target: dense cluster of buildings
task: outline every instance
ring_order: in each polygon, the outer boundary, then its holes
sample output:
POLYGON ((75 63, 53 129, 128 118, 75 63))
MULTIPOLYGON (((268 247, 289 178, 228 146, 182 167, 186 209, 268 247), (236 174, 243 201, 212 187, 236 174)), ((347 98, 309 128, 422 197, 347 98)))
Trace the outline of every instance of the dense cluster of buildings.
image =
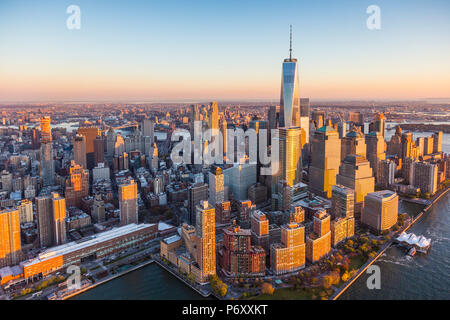
POLYGON ((86 110, 71 109, 74 120, 68 131, 66 113, 60 113, 56 107, 32 109, 28 112, 12 112, 11 120, 3 118, 4 127, 0 128, 0 275, 2 283, 19 279, 32 279, 89 259, 100 259, 129 248, 144 244, 161 234, 171 235, 160 240, 161 256, 200 283, 205 283, 211 275, 230 277, 260 277, 268 274, 278 276, 295 272, 326 257, 346 239, 353 237, 357 226, 366 226, 376 233, 389 231, 397 222, 399 195, 431 197, 450 176, 450 157, 442 151, 443 132, 413 139, 411 131, 403 133, 399 126, 389 140, 383 113, 373 113, 370 119, 360 112, 330 113, 320 109, 312 110, 308 99, 299 96, 298 61, 291 56, 283 61, 280 106, 222 107, 217 102, 172 108, 163 104, 156 110, 139 105, 86 106, 86 110), (172 161, 171 154, 175 145, 171 139, 177 128, 191 134, 191 141, 186 141, 192 154, 179 154, 181 162, 172 161), (155 224, 144 222, 165 220, 178 227, 178 233, 160 233, 155 224), (278 155, 277 167, 267 175, 268 162, 262 164, 261 155, 267 156, 278 155), (214 161, 196 161, 197 154, 207 154, 214 149, 214 161), (235 135, 240 129, 255 132, 256 138, 249 134, 240 141, 235 135), (198 130, 209 132, 198 139, 193 137, 198 130), (258 161, 252 160, 252 153, 258 155, 258 161))

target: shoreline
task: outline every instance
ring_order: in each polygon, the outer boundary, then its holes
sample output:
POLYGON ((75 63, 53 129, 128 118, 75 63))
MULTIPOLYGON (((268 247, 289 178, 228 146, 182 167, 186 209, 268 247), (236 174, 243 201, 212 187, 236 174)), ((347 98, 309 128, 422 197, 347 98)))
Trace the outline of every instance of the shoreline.
MULTIPOLYGON (((376 256, 368 261, 360 268, 355 276, 347 281, 342 287, 329 298, 329 300, 337 300, 367 269, 371 265, 382 256, 382 255, 392 244, 394 240, 390 240, 377 254, 376 256)), ((434 197, 429 203, 412 221, 407 227, 402 230, 402 232, 405 232, 411 228, 436 202, 440 200, 441 197, 447 194, 450 189, 450 187, 443 190, 434 197)))
POLYGON ((109 277, 98 282, 96 282, 90 285, 78 290, 65 295, 59 299, 57 300, 66 300, 78 295, 91 289, 115 279, 127 274, 131 272, 139 269, 151 264, 155 262, 155 260, 151 259, 131 268, 125 270, 118 274, 109 277))

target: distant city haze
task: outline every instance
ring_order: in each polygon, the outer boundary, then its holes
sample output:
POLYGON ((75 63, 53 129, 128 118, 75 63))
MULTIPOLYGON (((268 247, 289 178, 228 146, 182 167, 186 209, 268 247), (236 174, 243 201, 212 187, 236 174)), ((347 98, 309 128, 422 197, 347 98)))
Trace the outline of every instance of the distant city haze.
POLYGON ((268 100, 278 105, 280 98, 281 62, 289 56, 289 25, 293 24, 293 57, 298 59, 300 86, 300 95, 314 100, 327 99, 416 99, 450 98, 450 1, 316 1, 194 1, 98 1, 1 0, 0 8, 0 102, 97 101, 254 100, 268 100), (365 24, 369 15, 365 11, 370 4, 379 5, 381 12, 381 30, 369 30, 365 24), (73 4, 79 5, 81 12, 80 30, 68 30, 66 9, 73 4))

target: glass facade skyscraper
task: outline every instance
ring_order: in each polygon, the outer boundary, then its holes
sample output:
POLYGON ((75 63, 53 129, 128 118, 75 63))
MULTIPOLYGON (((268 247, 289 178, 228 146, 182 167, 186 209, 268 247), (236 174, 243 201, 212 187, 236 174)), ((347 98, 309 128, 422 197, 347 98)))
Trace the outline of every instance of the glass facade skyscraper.
POLYGON ((299 81, 297 64, 297 59, 288 58, 284 60, 282 70, 281 96, 280 101, 280 127, 300 126, 300 109, 299 86, 299 81))

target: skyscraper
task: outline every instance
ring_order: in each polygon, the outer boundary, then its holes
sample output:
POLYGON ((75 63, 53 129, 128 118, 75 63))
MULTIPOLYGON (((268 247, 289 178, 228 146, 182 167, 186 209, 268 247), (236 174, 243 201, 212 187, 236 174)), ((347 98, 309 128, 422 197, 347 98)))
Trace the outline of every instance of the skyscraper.
POLYGON ((40 174, 42 181, 43 186, 48 186, 53 185, 54 181, 55 169, 54 165, 53 154, 52 137, 50 124, 51 120, 50 116, 45 116, 40 119, 41 125, 41 136, 40 159, 40 174))
POLYGON ((41 247, 49 247, 53 245, 53 219, 52 198, 48 195, 43 196, 35 197, 37 214, 38 230, 39 242, 41 247))
POLYGON ((95 138, 94 143, 94 163, 96 167, 99 163, 104 163, 104 148, 105 144, 104 137, 105 136, 99 135, 95 138))
POLYGON ((87 169, 92 169, 96 165, 94 162, 94 141, 96 138, 100 133, 99 129, 96 127, 81 127, 77 130, 77 134, 80 134, 85 136, 86 140, 87 169))
POLYGON ((273 176, 274 189, 275 187, 274 193, 278 192, 278 183, 283 180, 287 182, 288 186, 292 186, 297 183, 301 182, 302 174, 301 147, 301 127, 291 127, 289 128, 279 128, 277 140, 279 141, 279 171, 273 176))
POLYGON ((221 168, 214 165, 212 165, 209 174, 209 203, 213 206, 217 205, 215 204, 217 203, 221 203, 225 201, 224 177, 224 176, 221 168))
POLYGON ((19 211, 16 209, 6 209, 1 211, 0 212, 0 267, 8 266, 12 266, 18 264, 21 258, 21 247, 20 226, 19 211))
POLYGON ((193 224, 195 223, 196 207, 202 201, 208 200, 208 184, 204 183, 198 183, 189 187, 188 191, 189 215, 189 223, 193 224))
POLYGON ((78 134, 76 134, 73 140, 73 151, 74 161, 83 168, 87 170, 87 166, 86 145, 86 140, 85 136, 78 134))
POLYGON ((118 187, 119 198, 120 216, 120 225, 122 226, 133 223, 138 223, 138 214, 137 191, 137 184, 133 179, 129 178, 122 182, 118 187))
POLYGON ((208 204, 208 201, 202 201, 200 204, 196 206, 196 229, 197 251, 197 255, 196 260, 201 273, 200 278, 202 282, 207 282, 210 275, 216 275, 216 259, 215 226, 215 209, 208 204))
POLYGON ((282 70, 281 92, 280 107, 280 127, 300 126, 300 109, 299 86, 299 80, 297 60, 292 58, 292 29, 291 27, 290 42, 290 53, 289 58, 284 60, 282 70))
POLYGON ((312 191, 322 196, 331 198, 332 190, 332 186, 336 184, 336 176, 338 172, 340 163, 341 141, 336 130, 329 126, 323 126, 323 127, 315 131, 311 140, 311 163, 309 167, 309 184, 312 191))
POLYGON ((52 197, 53 219, 53 246, 61 245, 67 242, 66 231, 66 203, 65 198, 61 197, 58 193, 52 193, 52 197))
POLYGON ((379 132, 372 131, 365 136, 366 144, 366 154, 371 166, 376 182, 380 180, 379 172, 380 162, 386 159, 386 144, 383 135, 379 132))
POLYGON ((336 182, 354 190, 355 192, 355 214, 360 214, 364 204, 364 198, 366 194, 374 191, 375 185, 375 181, 370 164, 366 158, 362 156, 353 154, 346 157, 339 168, 339 173, 336 178, 336 182))
POLYGON ((146 136, 150 137, 151 142, 153 145, 154 139, 154 124, 153 120, 149 119, 143 119, 142 122, 141 127, 142 125, 142 134, 144 137, 146 136))

